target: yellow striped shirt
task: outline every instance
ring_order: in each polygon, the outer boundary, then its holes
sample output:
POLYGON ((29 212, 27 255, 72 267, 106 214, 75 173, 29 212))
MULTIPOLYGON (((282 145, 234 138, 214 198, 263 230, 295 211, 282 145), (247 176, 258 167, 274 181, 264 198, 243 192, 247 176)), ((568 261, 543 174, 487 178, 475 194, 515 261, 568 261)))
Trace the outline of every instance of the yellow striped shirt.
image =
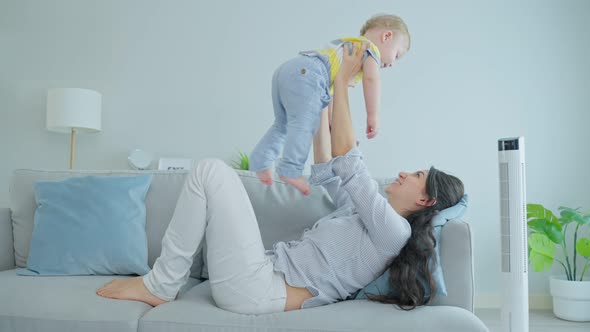
MULTIPOLYGON (((329 69, 330 75, 330 94, 333 94, 333 82, 340 68, 342 60, 342 56, 345 44, 350 44, 360 48, 363 42, 368 42, 369 46, 363 60, 363 64, 368 56, 372 56, 377 62, 380 68, 381 65, 380 52, 376 45, 364 36, 358 37, 346 37, 337 39, 332 41, 325 47, 315 50, 301 52, 302 55, 312 56, 316 56, 322 59, 329 69)), ((362 70, 354 77, 352 84, 355 85, 362 80, 362 70)))

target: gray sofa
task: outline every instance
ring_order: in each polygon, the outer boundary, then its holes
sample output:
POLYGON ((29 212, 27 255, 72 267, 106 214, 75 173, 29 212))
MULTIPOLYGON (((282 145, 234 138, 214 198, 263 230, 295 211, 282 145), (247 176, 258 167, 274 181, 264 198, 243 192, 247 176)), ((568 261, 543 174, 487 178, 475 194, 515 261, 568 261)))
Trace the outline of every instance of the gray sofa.
MULTIPOLYGON (((146 171, 64 171, 16 170, 10 179, 10 208, 0 208, 0 332, 53 331, 84 331, 89 332, 126 331, 356 331, 488 331, 486 327, 473 313, 473 252, 469 225, 461 220, 449 221, 442 231, 441 244, 441 259, 449 296, 439 298, 431 305, 407 312, 393 306, 361 300, 345 301, 326 306, 290 312, 256 316, 235 314, 215 307, 207 280, 202 278, 206 272, 202 252, 196 255, 188 284, 182 290, 177 300, 154 308, 141 302, 112 300, 96 296, 94 291, 114 277, 108 276, 26 277, 16 275, 15 269, 26 265, 36 206, 32 186, 36 180, 54 180, 93 174, 108 176, 142 174, 146 171)), ((257 216, 265 246, 269 248, 275 241, 297 239, 306 227, 310 227, 318 218, 328 213, 334 206, 322 188, 314 187, 310 197, 303 197, 292 188, 279 181, 269 188, 261 184, 252 172, 238 171, 251 199, 257 216)), ((146 199, 149 266, 153 264, 161 249, 161 239, 172 215, 186 172, 147 171, 155 175, 146 199)), ((382 189, 389 182, 385 179, 379 179, 382 189)))

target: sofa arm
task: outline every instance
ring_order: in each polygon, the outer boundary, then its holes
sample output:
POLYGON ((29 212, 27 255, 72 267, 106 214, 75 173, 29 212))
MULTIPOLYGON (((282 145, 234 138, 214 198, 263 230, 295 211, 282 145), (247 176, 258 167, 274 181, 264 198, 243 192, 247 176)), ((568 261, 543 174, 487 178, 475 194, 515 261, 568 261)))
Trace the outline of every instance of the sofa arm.
POLYGON ((11 215, 9 208, 0 208, 0 271, 15 269, 14 245, 13 240, 13 235, 11 215))
POLYGON ((446 223, 441 232, 440 245, 440 259, 448 295, 446 296, 439 296, 434 299, 432 305, 446 305, 460 307, 473 312, 474 280, 473 253, 471 229, 467 222, 460 220, 451 220, 446 223))

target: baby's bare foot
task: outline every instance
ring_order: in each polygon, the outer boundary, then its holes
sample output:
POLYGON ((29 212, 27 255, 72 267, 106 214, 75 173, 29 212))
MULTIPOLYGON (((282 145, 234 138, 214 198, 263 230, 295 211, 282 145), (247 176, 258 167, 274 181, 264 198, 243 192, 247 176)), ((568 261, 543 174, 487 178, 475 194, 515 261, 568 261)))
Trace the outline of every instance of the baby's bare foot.
POLYGON ((256 174, 260 181, 264 184, 268 185, 272 185, 273 181, 272 176, 273 178, 273 173, 271 169, 267 169, 265 170, 264 170, 256 172, 256 174))
POLYGON ((304 177, 294 178, 288 178, 283 176, 279 176, 281 180, 282 180, 293 186, 297 189, 304 195, 306 195, 306 196, 310 194, 311 190, 304 177))
POLYGON ((154 307, 167 302, 151 294, 145 286, 142 277, 138 277, 127 279, 116 279, 112 281, 96 291, 97 295, 107 298, 125 300, 132 300, 144 302, 154 307))

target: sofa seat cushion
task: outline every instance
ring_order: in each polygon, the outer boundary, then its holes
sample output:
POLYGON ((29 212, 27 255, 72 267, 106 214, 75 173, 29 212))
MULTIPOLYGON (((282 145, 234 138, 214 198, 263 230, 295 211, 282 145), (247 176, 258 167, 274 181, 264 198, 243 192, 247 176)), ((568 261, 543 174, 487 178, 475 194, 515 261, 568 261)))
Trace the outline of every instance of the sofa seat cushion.
POLYGON ((209 282, 207 281, 194 287, 174 301, 157 307, 146 313, 139 321, 139 332, 149 332, 230 331, 378 331, 488 331, 484 324, 472 313, 462 308, 446 306, 427 306, 408 312, 398 309, 393 306, 361 300, 346 301, 329 305, 296 311, 262 315, 245 315, 232 313, 216 307, 210 291, 209 282))
POLYGON ((137 323, 140 317, 152 308, 149 304, 135 301, 117 301, 101 297, 95 294, 95 290, 114 278, 111 276, 78 276, 40 277, 18 276, 14 270, 0 272, 0 314, 0 331, 94 331, 98 332, 111 331, 137 331, 137 323))
MULTIPOLYGON (((16 270, 0 271, 0 331, 54 331, 58 332, 69 331, 101 332, 108 331, 137 331, 138 320, 147 312, 152 309, 151 305, 136 301, 123 301, 104 298, 95 294, 96 290, 114 278, 129 278, 122 276, 74 276, 40 277, 18 276, 16 270)), ((187 286, 193 286, 199 281, 191 278, 187 286)))

